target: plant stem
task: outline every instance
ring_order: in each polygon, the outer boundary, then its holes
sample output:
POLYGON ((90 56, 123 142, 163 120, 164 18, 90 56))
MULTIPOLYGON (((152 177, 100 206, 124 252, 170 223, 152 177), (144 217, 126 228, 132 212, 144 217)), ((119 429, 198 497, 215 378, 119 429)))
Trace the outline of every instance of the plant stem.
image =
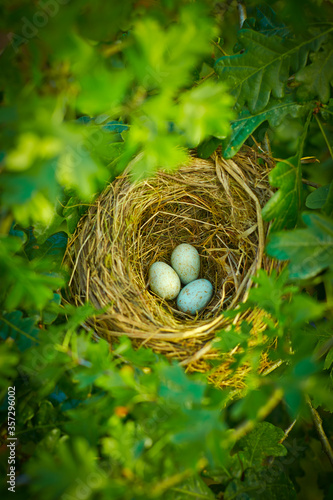
POLYGON ((297 419, 295 419, 286 430, 285 430, 283 439, 279 442, 281 443, 286 439, 293 428, 297 421, 297 419))
POLYGON ((322 134, 326 143, 332 159, 333 159, 333 151, 331 146, 324 129, 321 122, 318 117, 319 116, 315 115, 315 118, 322 134))
POLYGON ((216 48, 222 52, 223 56, 227 56, 228 54, 222 49, 220 45, 213 40, 211 40, 211 42, 216 48))
POLYGON ((308 185, 312 187, 317 188, 321 187, 321 184, 318 184, 302 178, 302 183, 308 185))
POLYGON ((324 431, 322 424, 322 420, 319 414, 315 408, 313 407, 310 399, 308 395, 306 398, 308 405, 309 405, 313 420, 315 426, 324 450, 333 468, 333 452, 332 448, 324 431))

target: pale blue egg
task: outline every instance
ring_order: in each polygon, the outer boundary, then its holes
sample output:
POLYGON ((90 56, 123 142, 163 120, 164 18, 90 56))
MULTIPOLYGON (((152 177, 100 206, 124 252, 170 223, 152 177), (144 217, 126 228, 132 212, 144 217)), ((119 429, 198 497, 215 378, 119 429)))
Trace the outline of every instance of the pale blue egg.
POLYGON ((180 311, 193 315, 194 315, 198 312, 202 311, 208 304, 212 297, 213 293, 213 286, 208 280, 204 279, 198 279, 186 285, 180 292, 177 299, 177 305, 180 311))
POLYGON ((173 268, 177 273, 180 278, 181 282, 186 285, 191 282, 197 279, 199 275, 200 269, 200 257, 198 252, 192 245, 184 243, 177 246, 173 251, 171 257, 171 264, 173 268))

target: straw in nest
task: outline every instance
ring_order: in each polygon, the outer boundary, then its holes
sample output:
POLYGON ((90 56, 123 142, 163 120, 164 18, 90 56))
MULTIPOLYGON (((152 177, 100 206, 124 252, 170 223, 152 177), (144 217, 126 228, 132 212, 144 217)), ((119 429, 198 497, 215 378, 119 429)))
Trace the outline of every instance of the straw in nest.
MULTIPOLYGON (((224 317, 223 312, 236 306, 247 297, 253 275, 261 268, 271 269, 272 264, 263 254, 267 229, 261 217, 261 209, 271 195, 267 176, 273 165, 272 159, 264 154, 244 147, 232 160, 225 160, 216 152, 212 158, 205 160, 193 157, 190 163, 181 167, 174 173, 160 171, 154 177, 132 184, 130 177, 130 167, 105 190, 80 221, 76 232, 70 243, 66 256, 71 272, 69 287, 72 301, 79 306, 89 300, 96 308, 106 311, 88 321, 96 333, 112 343, 116 338, 125 334, 138 346, 144 345, 177 360, 189 370, 207 372, 211 367, 208 361, 222 355, 213 348, 214 332, 230 325, 231 320, 224 317), (210 280, 214 288, 214 296, 207 308, 194 318, 178 310, 175 301, 164 301, 149 290, 148 275, 149 266, 156 261, 170 263, 171 252, 179 243, 189 243, 198 250, 201 258, 200 277, 210 280)), ((242 387, 247 367, 243 367, 231 381, 229 366, 235 351, 224 355, 219 367, 212 376, 213 381, 220 386, 242 387)), ((241 317, 253 322, 253 338, 265 328, 260 311, 250 311, 241 317)), ((267 355, 263 355, 261 370, 268 366, 267 355)))

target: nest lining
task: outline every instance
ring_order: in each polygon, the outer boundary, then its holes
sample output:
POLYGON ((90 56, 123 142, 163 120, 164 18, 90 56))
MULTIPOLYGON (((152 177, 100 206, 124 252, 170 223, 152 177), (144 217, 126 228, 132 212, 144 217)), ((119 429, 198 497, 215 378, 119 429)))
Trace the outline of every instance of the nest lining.
MULTIPOLYGON (((130 167, 105 190, 81 220, 67 251, 67 262, 72 271, 69 287, 72 299, 78 306, 89 300, 98 309, 105 308, 105 312, 91 319, 90 322, 97 334, 111 341, 125 333, 138 346, 145 344, 156 351, 177 359, 191 370, 207 371, 210 359, 215 359, 217 355, 209 342, 214 336, 215 331, 230 324, 222 312, 234 307, 245 298, 251 285, 251 278, 260 267, 270 268, 272 264, 263 254, 267 230, 261 218, 261 208, 271 195, 267 176, 273 165, 272 159, 263 153, 258 153, 249 148, 245 148, 231 160, 225 160, 217 154, 207 160, 195 158, 172 174, 161 171, 151 178, 135 183, 130 181, 130 167), (164 301, 149 290, 148 269, 156 260, 170 264, 171 251, 180 243, 189 243, 199 251, 201 263, 200 278, 206 278, 213 284, 214 294, 210 304, 195 318, 177 310, 176 301, 164 301)), ((254 334, 264 328, 260 313, 251 311, 245 317, 252 320, 254 334)), ((218 377, 224 380, 233 353, 226 353, 224 363, 218 371, 218 377)))

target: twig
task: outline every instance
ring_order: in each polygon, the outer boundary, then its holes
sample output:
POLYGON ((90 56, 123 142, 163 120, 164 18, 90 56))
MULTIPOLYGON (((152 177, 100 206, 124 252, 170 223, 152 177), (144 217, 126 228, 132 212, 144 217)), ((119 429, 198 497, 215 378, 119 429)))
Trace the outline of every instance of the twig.
POLYGON ((219 50, 220 50, 223 55, 223 56, 227 56, 228 55, 222 48, 218 43, 213 40, 211 40, 211 43, 219 50))
POLYGON ((312 187, 317 188, 321 187, 321 184, 318 184, 313 182, 306 179, 303 179, 302 177, 302 183, 308 185, 312 187))
POLYGON ((297 419, 295 419, 285 431, 284 434, 284 436, 280 442, 281 443, 286 439, 293 428, 297 421, 297 419))
POLYGON ((326 143, 332 159, 333 159, 333 152, 332 147, 328 139, 324 129, 321 122, 317 116, 316 114, 315 117, 315 118, 322 134, 326 143))
POLYGON ((272 154, 270 142, 267 132, 266 131, 264 138, 263 143, 262 143, 264 151, 270 156, 272 156, 272 154))
POLYGON ((155 486, 152 488, 151 493, 153 497, 157 497, 164 493, 168 489, 173 487, 182 482, 186 479, 190 477, 193 473, 191 470, 188 469, 184 471, 176 474, 161 481, 155 486))
POLYGON ((333 451, 322 426, 322 420, 319 414, 315 408, 313 407, 310 399, 309 396, 305 396, 308 404, 309 405, 313 420, 315 426, 320 440, 324 450, 333 468, 333 451))
POLYGON ((197 87, 199 85, 208 79, 217 74, 216 73, 214 70, 212 71, 208 74, 202 78, 197 82, 196 83, 197 87))

